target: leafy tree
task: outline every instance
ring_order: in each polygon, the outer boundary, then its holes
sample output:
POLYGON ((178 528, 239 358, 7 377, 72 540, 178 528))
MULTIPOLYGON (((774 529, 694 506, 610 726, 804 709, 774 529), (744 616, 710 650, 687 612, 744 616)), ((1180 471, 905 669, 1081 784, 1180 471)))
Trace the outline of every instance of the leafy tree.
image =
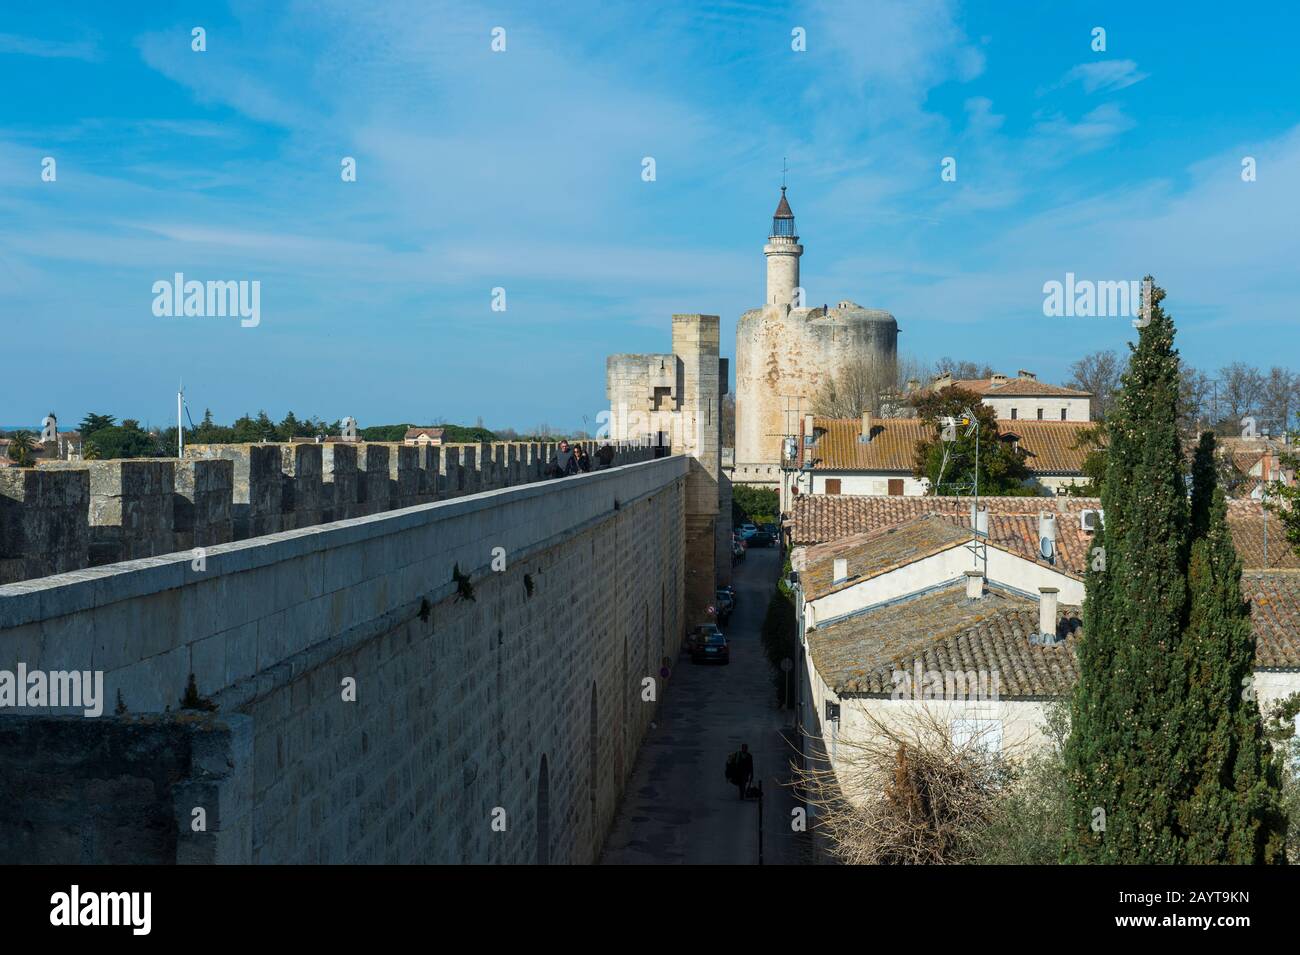
POLYGON ((1086 451, 1081 469, 1085 482, 1066 486, 1063 491, 1069 496, 1092 497, 1099 496, 1106 469, 1106 452, 1107 436, 1105 421, 1097 421, 1088 427, 1079 429, 1073 448, 1086 451))
MULTIPOLYGON (((444 441, 450 443, 466 443, 489 442, 496 440, 496 435, 490 430, 483 427, 468 427, 451 424, 438 425, 444 429, 444 441)), ((559 440, 554 435, 544 440, 559 440)))
MULTIPOLYGON (((387 442, 402 441, 410 424, 390 424, 388 425, 380 425, 363 428, 358 431, 359 438, 364 441, 387 442)), ((444 436, 445 441, 451 440, 444 436)))
POLYGON ((1094 536, 1093 548, 1101 547, 1102 561, 1089 560, 1085 579, 1084 634, 1077 651, 1080 676, 1073 698, 1066 761, 1072 795, 1067 858, 1077 862, 1116 863, 1179 863, 1185 854, 1178 818, 1178 799, 1188 775, 1180 720, 1186 683, 1181 641, 1186 619, 1188 508, 1177 419, 1179 407, 1179 360, 1173 345, 1174 325, 1160 305, 1165 291, 1153 287, 1148 324, 1141 329, 1110 420, 1106 473, 1101 494, 1106 526, 1094 536))
POLYGON ((29 467, 33 465, 35 458, 36 441, 32 432, 24 430, 18 430, 11 435, 8 450, 8 457, 19 467, 29 467))
POLYGON ((264 440, 264 432, 259 431, 258 422, 245 413, 233 423, 231 430, 232 443, 256 443, 264 440))
POLYGON ((126 418, 120 426, 112 426, 98 429, 91 438, 85 442, 87 447, 92 448, 94 456, 101 459, 119 459, 149 457, 157 456, 159 450, 155 437, 139 427, 138 421, 126 418))
MULTIPOLYGON (((1300 481, 1291 482, 1290 486, 1280 480, 1274 480, 1267 487, 1267 496, 1263 505, 1277 516, 1282 524, 1287 541, 1300 555, 1300 481)), ((1279 455, 1281 465, 1293 473, 1300 473, 1300 457, 1289 454, 1279 455)))
POLYGON ((775 489, 754 487, 746 485, 733 484, 732 492, 733 527, 749 521, 757 524, 768 523, 775 523, 780 511, 779 493, 775 489))
POLYGON ((84 440, 95 432, 104 428, 111 427, 116 424, 116 416, 88 413, 79 424, 78 430, 84 440))
POLYGON ((978 441, 979 491, 987 495, 1032 495, 1036 492, 1025 484, 1030 478, 1025 451, 1009 441, 1002 440, 994 410, 983 403, 978 395, 954 385, 937 391, 927 391, 915 397, 912 402, 918 416, 932 427, 932 437, 918 442, 915 450, 914 476, 929 479, 932 494, 952 493, 954 486, 967 493, 973 490, 976 470, 976 433, 978 441), (947 417, 957 421, 955 440, 942 441, 943 421, 947 417), (975 415, 979 426, 969 434, 962 415, 968 410, 975 415))

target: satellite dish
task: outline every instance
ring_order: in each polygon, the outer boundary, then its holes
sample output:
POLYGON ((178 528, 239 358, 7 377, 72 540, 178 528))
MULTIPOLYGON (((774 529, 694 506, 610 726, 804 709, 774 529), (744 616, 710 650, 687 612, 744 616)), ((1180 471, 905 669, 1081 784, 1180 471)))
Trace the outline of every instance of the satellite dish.
POLYGON ((1040 539, 1040 554, 1045 560, 1052 561, 1054 557, 1054 541, 1046 536, 1040 539))

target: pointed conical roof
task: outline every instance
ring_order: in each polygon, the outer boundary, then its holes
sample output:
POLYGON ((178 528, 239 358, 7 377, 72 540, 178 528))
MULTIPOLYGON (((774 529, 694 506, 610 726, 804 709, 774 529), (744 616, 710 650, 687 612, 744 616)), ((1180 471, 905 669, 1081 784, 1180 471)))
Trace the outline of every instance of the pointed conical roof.
POLYGON ((793 213, 785 195, 786 188, 784 185, 781 189, 781 197, 777 208, 774 214, 774 218, 793 219, 794 217, 793 213))

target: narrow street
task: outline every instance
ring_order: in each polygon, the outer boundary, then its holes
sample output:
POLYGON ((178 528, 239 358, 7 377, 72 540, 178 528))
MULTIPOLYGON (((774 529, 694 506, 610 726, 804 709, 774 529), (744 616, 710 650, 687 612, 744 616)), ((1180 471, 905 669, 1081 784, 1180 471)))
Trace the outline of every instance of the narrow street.
POLYGON ((780 733, 792 717, 778 706, 761 644, 761 627, 780 568, 779 548, 754 548, 733 572, 738 604, 724 631, 730 640, 731 662, 728 666, 692 664, 688 655, 679 656, 661 706, 660 719, 644 741, 601 859, 604 864, 757 864, 759 860, 759 800, 739 800, 737 789, 723 778, 726 756, 747 742, 754 757, 755 781, 763 781, 763 862, 767 864, 798 863, 806 836, 792 832, 790 811, 797 805, 788 786, 791 750, 780 733))

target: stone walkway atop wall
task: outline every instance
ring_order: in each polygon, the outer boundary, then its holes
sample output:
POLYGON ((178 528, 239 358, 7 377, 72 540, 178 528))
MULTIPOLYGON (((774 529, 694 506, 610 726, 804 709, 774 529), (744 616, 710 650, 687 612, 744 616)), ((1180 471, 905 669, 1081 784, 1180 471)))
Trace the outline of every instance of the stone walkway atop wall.
MULTIPOLYGON (((410 446, 399 442, 223 444, 186 446, 185 458, 42 462, 36 469, 0 468, 0 584, 236 541, 543 480, 558 445, 539 442, 410 446)), ((613 467, 653 458, 656 450, 643 444, 617 445, 613 467)), ((580 441, 592 456, 604 442, 580 441)))

